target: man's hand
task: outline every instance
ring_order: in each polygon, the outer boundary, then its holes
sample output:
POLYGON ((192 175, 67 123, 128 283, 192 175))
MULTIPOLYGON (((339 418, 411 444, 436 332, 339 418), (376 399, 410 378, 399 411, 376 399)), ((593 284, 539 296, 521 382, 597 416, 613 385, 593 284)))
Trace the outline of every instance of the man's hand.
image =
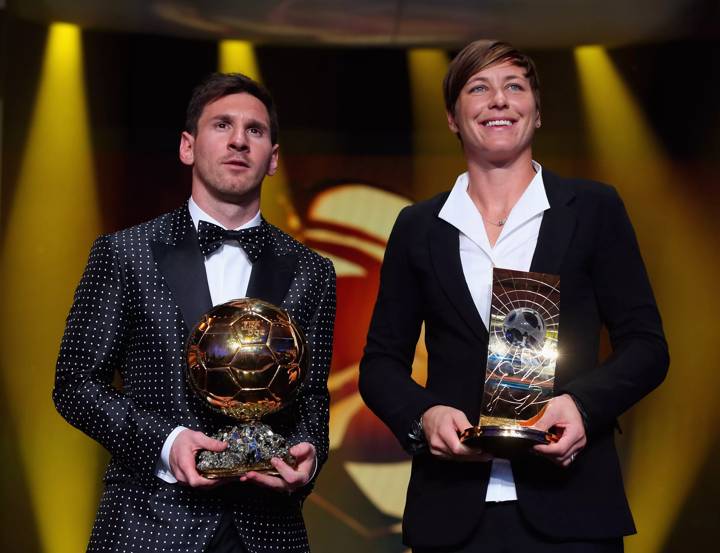
POLYGON ((541 430, 546 430, 553 427, 561 433, 560 438, 557 442, 546 445, 540 445, 534 446, 534 450, 544 456, 563 467, 567 467, 571 464, 575 457, 586 445, 587 439, 582 417, 573 399, 567 393, 554 398, 548 403, 546 411, 535 427, 541 430))
POLYGON ((460 461, 490 461, 493 457, 476 449, 472 449, 462 444, 459 439, 459 433, 473 426, 462 411, 448 406, 436 405, 427 410, 422 416, 423 428, 430 452, 434 455, 444 459, 450 459, 460 461))
POLYGON ((279 491, 292 492, 308 483, 315 471, 316 459, 316 451, 314 446, 307 442, 301 442, 291 447, 289 451, 297 461, 295 469, 279 458, 273 458, 271 462, 280 475, 279 477, 252 471, 239 478, 241 482, 252 482, 252 483, 279 491))
POLYGON ((177 435, 170 450, 169 459, 170 469, 179 483, 193 487, 213 487, 219 484, 219 480, 208 479, 201 476, 197 471, 195 458, 198 451, 205 450, 218 452, 224 450, 228 445, 224 442, 213 439, 198 431, 186 429, 177 435))

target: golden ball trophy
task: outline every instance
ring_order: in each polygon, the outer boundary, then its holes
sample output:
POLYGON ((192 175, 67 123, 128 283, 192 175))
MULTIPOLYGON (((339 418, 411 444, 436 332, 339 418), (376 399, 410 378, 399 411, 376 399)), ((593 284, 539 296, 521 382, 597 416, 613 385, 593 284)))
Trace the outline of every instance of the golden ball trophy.
POLYGON ((198 472, 207 478, 237 477, 250 471, 278 474, 270 462, 271 457, 280 457, 293 466, 295 461, 288 451, 285 439, 259 420, 264 416, 278 411, 291 403, 306 375, 308 367, 308 353, 306 340, 302 331, 286 311, 267 302, 250 298, 243 298, 215 306, 203 316, 190 333, 187 345, 187 377, 192 388, 212 410, 236 420, 239 424, 225 428, 211 437, 228 443, 228 447, 222 452, 203 451, 198 456, 198 472))

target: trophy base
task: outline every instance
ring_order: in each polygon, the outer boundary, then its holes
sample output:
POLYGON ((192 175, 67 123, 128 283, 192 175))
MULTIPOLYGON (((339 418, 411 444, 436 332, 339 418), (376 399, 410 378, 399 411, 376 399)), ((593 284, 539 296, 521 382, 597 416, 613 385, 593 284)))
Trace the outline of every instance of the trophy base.
POLYGON ((535 445, 544 445, 557 441, 559 437, 550 431, 541 431, 536 429, 514 426, 480 426, 468 428, 460 434, 460 442, 471 448, 476 448, 500 458, 513 458, 527 453, 535 445))
POLYGON ((239 477, 252 471, 276 476, 280 475, 270 462, 273 457, 281 458, 291 466, 296 466, 296 460, 289 452, 285 439, 280 435, 273 432, 269 426, 259 422, 254 422, 226 428, 210 437, 228 443, 228 447, 220 452, 203 451, 198 455, 197 466, 199 474, 209 479, 217 479, 239 477))

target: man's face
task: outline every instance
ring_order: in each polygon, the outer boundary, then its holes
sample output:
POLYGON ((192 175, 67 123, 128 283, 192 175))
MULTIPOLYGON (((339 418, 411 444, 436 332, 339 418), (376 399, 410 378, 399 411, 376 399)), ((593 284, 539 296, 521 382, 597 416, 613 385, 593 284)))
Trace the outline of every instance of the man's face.
POLYGON ((524 75, 524 69, 509 62, 504 62, 484 69, 473 75, 464 86, 455 105, 455 114, 448 113, 449 128, 460 136, 467 156, 471 158, 475 157, 492 162, 510 161, 525 153, 530 153, 535 129, 540 126, 540 117, 530 83, 524 75))
POLYGON ((199 118, 195 135, 185 132, 181 133, 180 158, 183 163, 193 166, 193 194, 199 192, 211 202, 242 204, 258 198, 261 184, 265 176, 274 174, 277 168, 278 146, 271 143, 269 114, 263 102, 248 93, 238 93, 225 96, 206 105, 199 118))

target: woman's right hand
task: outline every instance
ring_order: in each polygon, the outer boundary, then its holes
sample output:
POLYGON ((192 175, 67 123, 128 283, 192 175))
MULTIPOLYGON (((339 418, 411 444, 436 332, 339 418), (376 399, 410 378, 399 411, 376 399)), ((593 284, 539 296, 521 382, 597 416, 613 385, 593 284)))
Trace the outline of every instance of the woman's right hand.
POLYGON ((460 461, 481 461, 486 462, 492 460, 493 456, 477 449, 467 447, 460 442, 459 434, 468 428, 473 426, 462 411, 448 406, 436 405, 427 410, 422 416, 423 428, 430 452, 434 455, 444 459, 460 461))

